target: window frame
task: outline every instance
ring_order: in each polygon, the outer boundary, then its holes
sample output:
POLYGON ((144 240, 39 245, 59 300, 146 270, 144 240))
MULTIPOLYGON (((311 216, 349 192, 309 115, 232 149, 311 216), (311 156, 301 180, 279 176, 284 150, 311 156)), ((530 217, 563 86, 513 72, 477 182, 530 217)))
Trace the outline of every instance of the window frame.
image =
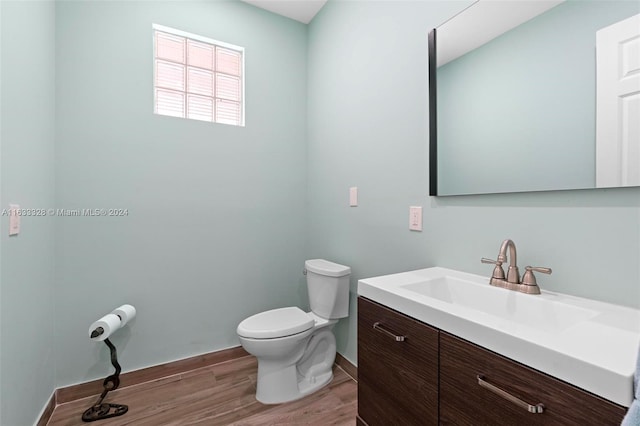
MULTIPOLYGON (((173 117, 219 124, 223 124, 240 127, 245 127, 245 51, 244 47, 221 41, 169 27, 153 23, 152 26, 152 34, 153 76, 153 114, 168 117, 173 117), (212 120, 203 120, 195 118, 189 118, 187 109, 188 105, 187 97, 195 93, 190 92, 186 83, 189 65, 185 56, 185 62, 181 64, 184 68, 185 82, 184 91, 172 89, 167 89, 177 92, 181 92, 184 96, 184 106, 185 108, 183 116, 174 116, 166 114, 159 114, 157 111, 158 107, 157 102, 157 89, 166 89, 157 85, 157 60, 177 64, 179 63, 157 57, 156 32, 160 32, 180 37, 197 42, 235 51, 240 53, 240 75, 238 76, 217 71, 217 63, 212 70, 214 82, 217 81, 217 75, 239 77, 240 81, 240 97, 239 101, 240 109, 240 122, 236 124, 227 123, 218 121, 215 112, 215 104, 218 99, 225 100, 216 96, 215 89, 212 97, 210 96, 194 94, 200 96, 205 96, 211 98, 213 102, 214 115, 212 120)), ((196 69, 204 69, 199 67, 195 66, 196 69)))

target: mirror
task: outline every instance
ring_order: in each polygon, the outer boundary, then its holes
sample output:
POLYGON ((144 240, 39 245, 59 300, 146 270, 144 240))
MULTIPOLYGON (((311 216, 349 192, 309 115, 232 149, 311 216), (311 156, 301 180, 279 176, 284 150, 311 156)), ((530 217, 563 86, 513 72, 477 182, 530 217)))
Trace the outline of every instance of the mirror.
POLYGON ((430 132, 430 195, 452 195, 578 189, 640 185, 640 2, 621 0, 593 1, 499 1, 479 0, 429 34, 430 132))

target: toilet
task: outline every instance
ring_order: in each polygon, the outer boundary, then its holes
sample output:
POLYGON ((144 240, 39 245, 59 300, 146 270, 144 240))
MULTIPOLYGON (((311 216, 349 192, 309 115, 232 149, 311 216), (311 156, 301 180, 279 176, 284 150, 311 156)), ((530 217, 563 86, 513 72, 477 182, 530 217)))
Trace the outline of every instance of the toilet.
POLYGON ((267 311, 248 317, 238 325, 237 332, 240 341, 245 350, 256 357, 258 361, 258 370, 256 399, 265 404, 276 404, 296 400, 312 393, 327 385, 333 378, 332 368, 336 353, 336 341, 332 330, 338 319, 347 317, 349 306, 349 280, 351 271, 349 267, 320 259, 314 259, 305 261, 305 271, 311 312, 307 313, 297 307, 286 307, 267 311))

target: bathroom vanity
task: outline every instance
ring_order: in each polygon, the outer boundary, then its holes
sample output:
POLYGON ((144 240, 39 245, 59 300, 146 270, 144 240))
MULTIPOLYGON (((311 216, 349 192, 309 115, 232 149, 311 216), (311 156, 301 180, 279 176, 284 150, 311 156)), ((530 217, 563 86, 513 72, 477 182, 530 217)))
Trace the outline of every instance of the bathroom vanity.
POLYGON ((445 424, 468 425, 619 425, 632 398, 632 379, 640 333, 636 325, 618 327, 613 319, 617 313, 624 320, 638 320, 640 313, 636 310, 543 291, 543 299, 489 286, 481 277, 440 268, 428 269, 361 280, 358 286, 358 425, 427 425, 445 424), (523 318, 513 313, 519 309, 529 316, 535 316, 535 311, 526 310, 530 304, 540 310, 540 326, 522 323, 523 318), (572 339, 590 336, 595 340, 572 349, 572 339), (553 327, 545 321, 560 321, 569 325, 553 327), (484 299, 485 289, 497 303, 484 299), (591 353, 593 348, 604 343, 608 346, 591 353), (481 313, 475 303, 489 306, 481 313), (502 304, 508 305, 505 313, 498 310, 502 304))

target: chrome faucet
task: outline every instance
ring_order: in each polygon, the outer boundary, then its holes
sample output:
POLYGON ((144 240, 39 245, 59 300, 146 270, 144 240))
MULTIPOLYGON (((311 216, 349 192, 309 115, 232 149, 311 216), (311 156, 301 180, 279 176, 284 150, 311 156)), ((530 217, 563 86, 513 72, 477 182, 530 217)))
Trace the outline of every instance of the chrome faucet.
POLYGON ((533 274, 533 271, 549 274, 553 273, 551 268, 526 266, 526 271, 522 278, 522 282, 520 281, 519 270, 517 264, 517 253, 515 243, 509 239, 505 239, 501 245, 497 260, 482 258, 481 262, 495 265, 490 282, 490 284, 495 286, 523 292, 529 294, 540 294, 540 289, 533 274), (509 265, 507 274, 505 280, 505 273, 501 265, 509 260, 509 265), (509 256, 507 259, 507 248, 509 251, 509 256))

